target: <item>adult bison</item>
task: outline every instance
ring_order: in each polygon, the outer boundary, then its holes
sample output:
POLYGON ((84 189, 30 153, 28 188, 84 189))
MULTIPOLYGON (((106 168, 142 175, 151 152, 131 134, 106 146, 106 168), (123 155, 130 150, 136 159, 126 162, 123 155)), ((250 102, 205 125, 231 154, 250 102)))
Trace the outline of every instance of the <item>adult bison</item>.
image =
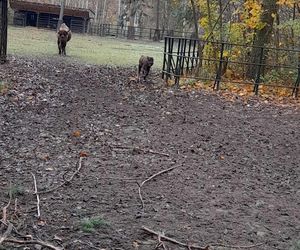
POLYGON ((70 41, 72 35, 71 31, 68 26, 64 23, 62 23, 57 33, 58 40, 57 40, 59 52, 59 55, 63 55, 66 56, 66 48, 65 50, 68 41, 70 41))
POLYGON ((139 60, 138 73, 138 78, 140 82, 141 80, 145 81, 150 71, 150 70, 154 63, 154 61, 153 57, 150 57, 142 55, 139 60))

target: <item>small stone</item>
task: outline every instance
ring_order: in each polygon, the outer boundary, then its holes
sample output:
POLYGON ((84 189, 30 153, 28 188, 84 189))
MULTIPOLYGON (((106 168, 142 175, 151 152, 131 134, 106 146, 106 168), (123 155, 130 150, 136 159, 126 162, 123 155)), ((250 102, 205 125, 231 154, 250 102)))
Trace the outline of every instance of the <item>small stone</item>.
POLYGON ((258 235, 256 236, 263 237, 267 234, 266 233, 262 231, 258 231, 256 234, 258 235))
POLYGON ((38 244, 34 245, 34 248, 37 250, 41 250, 42 248, 42 246, 40 245, 36 245, 38 244))

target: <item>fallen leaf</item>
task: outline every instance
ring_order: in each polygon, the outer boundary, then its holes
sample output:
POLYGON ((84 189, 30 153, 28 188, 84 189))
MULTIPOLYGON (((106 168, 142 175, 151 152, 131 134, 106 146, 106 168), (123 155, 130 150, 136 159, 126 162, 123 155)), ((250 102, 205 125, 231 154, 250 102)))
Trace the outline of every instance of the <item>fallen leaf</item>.
POLYGON ((41 226, 45 226, 46 225, 46 221, 42 220, 39 220, 37 223, 37 225, 41 226))
POLYGON ((76 137, 80 137, 81 136, 81 132, 78 130, 77 130, 73 132, 73 136, 76 137))
POLYGON ((80 157, 88 157, 88 153, 84 151, 82 151, 79 153, 80 157))

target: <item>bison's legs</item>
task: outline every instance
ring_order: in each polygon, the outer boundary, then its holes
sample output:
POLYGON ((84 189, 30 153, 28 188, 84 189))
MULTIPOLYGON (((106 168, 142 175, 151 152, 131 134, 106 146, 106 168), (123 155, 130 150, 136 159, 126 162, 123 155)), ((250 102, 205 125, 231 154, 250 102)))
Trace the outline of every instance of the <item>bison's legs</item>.
POLYGON ((64 41, 62 41, 61 44, 62 51, 62 55, 66 56, 66 42, 64 41))
POLYGON ((66 48, 65 44, 62 48, 63 52, 63 55, 66 56, 66 48))
POLYGON ((60 56, 62 52, 61 48, 61 44, 59 40, 58 40, 57 44, 58 43, 59 54, 60 56))

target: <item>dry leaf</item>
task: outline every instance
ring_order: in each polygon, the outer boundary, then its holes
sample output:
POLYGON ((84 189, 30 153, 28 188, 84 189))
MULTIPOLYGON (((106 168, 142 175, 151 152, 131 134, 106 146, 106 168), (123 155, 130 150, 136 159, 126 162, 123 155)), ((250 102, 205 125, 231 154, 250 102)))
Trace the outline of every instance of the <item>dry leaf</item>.
POLYGON ((80 137, 81 136, 81 132, 78 130, 77 130, 73 132, 73 136, 76 137, 80 137))
POLYGON ((88 157, 88 153, 84 151, 82 151, 79 153, 80 157, 88 157))
POLYGON ((37 225, 41 226, 45 226, 46 225, 46 221, 42 220, 39 220, 37 223, 37 225))

